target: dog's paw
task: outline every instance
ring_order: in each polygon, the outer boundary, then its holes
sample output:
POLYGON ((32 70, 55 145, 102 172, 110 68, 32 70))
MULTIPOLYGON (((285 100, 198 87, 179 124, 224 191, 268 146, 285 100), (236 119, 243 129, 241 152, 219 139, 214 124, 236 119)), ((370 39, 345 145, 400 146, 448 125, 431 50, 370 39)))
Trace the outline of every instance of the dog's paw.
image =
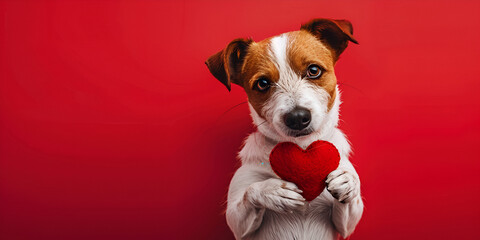
POLYGON ((358 175, 347 170, 338 169, 331 172, 328 176, 326 180, 326 185, 327 189, 331 194, 335 198, 339 201, 343 203, 348 203, 354 199, 354 198, 360 194, 360 184, 359 180, 358 175))
POLYGON ((273 178, 260 182, 256 182, 249 186, 246 192, 245 199, 252 204, 257 207, 261 207, 269 209, 278 212, 290 212, 301 207, 305 204, 305 199, 300 195, 302 192, 296 185, 290 182, 284 181, 280 179, 273 178))

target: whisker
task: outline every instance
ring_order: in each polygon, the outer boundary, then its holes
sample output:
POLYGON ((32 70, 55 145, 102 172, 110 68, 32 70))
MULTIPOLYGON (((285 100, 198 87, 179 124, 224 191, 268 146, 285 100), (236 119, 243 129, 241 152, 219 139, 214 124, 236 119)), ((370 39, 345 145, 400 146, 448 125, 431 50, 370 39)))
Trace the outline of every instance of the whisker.
POLYGON ((258 127, 262 125, 268 121, 266 120, 265 120, 258 125, 256 127, 258 130, 258 127))
POLYGON ((202 135, 202 136, 207 134, 214 125, 215 127, 217 123, 227 114, 231 111, 240 106, 244 104, 248 103, 248 101, 244 101, 244 102, 239 103, 229 108, 219 116, 218 117, 214 122, 207 127, 202 135))
POLYGON ((365 95, 366 95, 363 91, 358 88, 346 83, 342 82, 339 82, 336 84, 349 87, 359 92, 360 94, 365 95))
MULTIPOLYGON (((258 129, 258 127, 262 125, 268 121, 266 120, 265 120, 256 126, 254 126, 257 131, 258 129)), ((259 145, 257 142, 257 137, 256 136, 258 135, 255 135, 254 140, 257 145, 259 145)))
POLYGON ((245 101, 240 103, 239 103, 233 106, 228 109, 223 113, 219 116, 219 120, 220 119, 227 114, 227 113, 240 106, 243 104, 249 103, 247 102, 249 101, 245 101))

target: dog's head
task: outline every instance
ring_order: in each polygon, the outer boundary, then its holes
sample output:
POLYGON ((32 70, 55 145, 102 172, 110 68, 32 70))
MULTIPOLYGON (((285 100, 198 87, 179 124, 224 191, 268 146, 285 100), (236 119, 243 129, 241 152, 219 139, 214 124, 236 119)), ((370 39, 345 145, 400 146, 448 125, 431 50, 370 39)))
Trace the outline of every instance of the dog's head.
POLYGON ((211 73, 230 90, 232 83, 242 86, 247 93, 253 120, 259 130, 265 135, 277 140, 286 140, 303 137, 315 132, 321 132, 328 114, 336 102, 337 94, 337 82, 334 70, 334 66, 340 55, 346 48, 349 41, 358 43, 353 37, 353 28, 349 21, 343 20, 315 19, 301 26, 301 30, 286 33, 257 42, 247 39, 237 39, 228 44, 226 48, 210 57, 206 62, 211 73))

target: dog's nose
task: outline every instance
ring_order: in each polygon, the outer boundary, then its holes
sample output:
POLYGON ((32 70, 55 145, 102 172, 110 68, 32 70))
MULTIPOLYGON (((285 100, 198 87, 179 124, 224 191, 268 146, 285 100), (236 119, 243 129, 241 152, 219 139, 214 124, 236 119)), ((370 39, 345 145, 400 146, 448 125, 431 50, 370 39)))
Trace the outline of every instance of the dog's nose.
POLYGON ((284 121, 287 127, 294 130, 301 130, 307 127, 309 124, 311 120, 311 114, 309 110, 304 108, 298 107, 293 110, 285 115, 284 117, 284 121))

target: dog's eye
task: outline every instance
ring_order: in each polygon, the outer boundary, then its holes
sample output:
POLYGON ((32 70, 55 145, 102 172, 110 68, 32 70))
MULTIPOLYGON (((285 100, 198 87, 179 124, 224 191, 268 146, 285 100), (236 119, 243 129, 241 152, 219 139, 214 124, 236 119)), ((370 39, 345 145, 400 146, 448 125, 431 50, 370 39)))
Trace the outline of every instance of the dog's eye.
POLYGON ((313 64, 309 66, 307 70, 307 77, 311 79, 316 79, 320 77, 322 73, 322 71, 320 67, 317 65, 313 64))
POLYGON ((255 88, 260 91, 263 92, 269 89, 271 85, 269 80, 268 80, 265 78, 261 78, 256 81, 255 88))

